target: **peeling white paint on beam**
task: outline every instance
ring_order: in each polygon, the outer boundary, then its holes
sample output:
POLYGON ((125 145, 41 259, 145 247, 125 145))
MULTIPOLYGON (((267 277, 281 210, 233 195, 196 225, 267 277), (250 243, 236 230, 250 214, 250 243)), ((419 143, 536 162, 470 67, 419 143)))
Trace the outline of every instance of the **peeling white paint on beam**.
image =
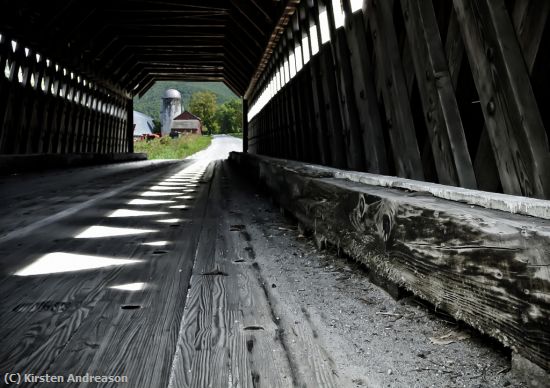
POLYGON ((375 186, 405 190, 430 194, 436 197, 444 199, 511 213, 536 217, 550 220, 550 200, 546 200, 489 192, 462 188, 390 176, 359 172, 348 171, 326 166, 311 164, 259 155, 248 154, 247 157, 253 157, 268 163, 274 163, 303 174, 307 174, 307 170, 317 174, 321 173, 337 179, 343 179, 354 182, 375 186))
POLYGON ((462 202, 490 209, 498 210, 541 218, 550 219, 550 201, 518 196, 474 190, 438 184, 419 181, 396 177, 365 173, 353 172, 331 169, 334 173, 334 178, 346 179, 355 182, 384 187, 402 189, 418 192, 423 192, 432 194, 433 196, 449 200, 462 202))

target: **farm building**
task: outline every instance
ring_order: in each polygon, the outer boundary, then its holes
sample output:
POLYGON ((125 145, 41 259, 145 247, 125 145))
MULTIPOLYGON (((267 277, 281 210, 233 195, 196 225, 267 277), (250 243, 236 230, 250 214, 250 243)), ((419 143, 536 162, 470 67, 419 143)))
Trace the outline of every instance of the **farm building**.
POLYGON ((198 117, 187 111, 185 111, 174 118, 172 122, 171 130, 181 133, 193 133, 200 134, 202 129, 202 120, 198 117))
POLYGON ((161 133, 163 137, 170 134, 172 126, 172 120, 182 112, 182 107, 181 96, 180 92, 174 89, 167 89, 164 93, 162 97, 160 116, 161 124, 161 133))
POLYGON ((138 137, 137 138, 148 135, 152 135, 153 133, 154 126, 152 117, 149 116, 137 111, 133 111, 133 134, 134 138, 138 137))

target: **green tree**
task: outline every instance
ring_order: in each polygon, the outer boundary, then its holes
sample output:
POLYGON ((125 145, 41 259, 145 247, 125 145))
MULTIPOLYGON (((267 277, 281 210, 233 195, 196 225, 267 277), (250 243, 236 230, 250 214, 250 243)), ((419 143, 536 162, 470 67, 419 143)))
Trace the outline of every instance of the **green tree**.
POLYGON ((152 131, 155 134, 161 134, 161 124, 160 120, 153 119, 153 123, 154 127, 152 131))
POLYGON ((216 107, 217 109, 216 100, 216 96, 213 92, 207 91, 201 91, 195 93, 191 95, 189 106, 189 111, 193 114, 197 116, 202 119, 203 126, 209 133, 216 132, 217 128, 217 124, 215 121, 216 107))
POLYGON ((242 101, 239 99, 233 99, 220 105, 216 113, 216 120, 219 126, 221 133, 233 133, 242 131, 242 101))

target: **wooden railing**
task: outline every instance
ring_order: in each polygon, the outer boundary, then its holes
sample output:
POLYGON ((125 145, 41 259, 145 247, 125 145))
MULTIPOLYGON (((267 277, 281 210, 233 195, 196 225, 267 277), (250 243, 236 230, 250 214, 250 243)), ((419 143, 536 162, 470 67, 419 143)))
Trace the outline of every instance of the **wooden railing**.
POLYGON ((302 231, 309 231, 320 245, 331 245, 351 258, 365 265, 372 282, 380 285, 397 297, 401 286, 460 321, 496 339, 511 350, 513 360, 527 359, 529 374, 540 370, 545 377, 537 387, 548 385, 547 373, 550 369, 550 223, 550 201, 484 192, 398 178, 346 171, 293 161, 243 153, 232 153, 230 159, 241 171, 256 181, 256 187, 267 187, 270 196, 300 223, 302 231))

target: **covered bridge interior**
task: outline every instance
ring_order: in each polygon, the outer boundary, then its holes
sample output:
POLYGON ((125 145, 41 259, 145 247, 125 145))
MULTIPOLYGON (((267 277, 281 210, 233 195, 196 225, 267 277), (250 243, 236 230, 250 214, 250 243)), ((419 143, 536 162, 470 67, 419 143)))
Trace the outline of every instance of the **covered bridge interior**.
MULTIPOLYGON (((550 2, 531 0, 218 0, 2 1, 0 16, 0 163, 7 170, 25 159, 85 155, 95 158, 131 159, 133 151, 132 98, 143 95, 158 80, 221 81, 243 100, 243 152, 231 155, 231 164, 263 187, 306 231, 311 231, 319 246, 336 246, 348 256, 365 265, 382 286, 412 293, 513 350, 526 370, 547 375, 550 368, 550 138, 550 2)), ((234 365, 229 380, 239 361, 226 354, 242 351, 258 363, 269 363, 264 354, 251 355, 249 331, 225 347, 232 349, 219 357, 206 352, 206 342, 222 341, 220 332, 192 341, 185 337, 193 328, 182 317, 189 307, 183 303, 173 310, 175 325, 163 327, 175 349, 159 348, 156 359, 130 368, 136 376, 157 368, 143 386, 204 386, 217 373, 203 365, 234 365)), ((189 241, 177 246, 179 254, 195 255, 185 269, 188 279, 179 285, 177 296, 200 304, 205 301, 185 288, 198 270, 215 306, 217 286, 232 279, 232 271, 196 257, 221 256, 232 249, 251 251, 242 221, 230 217, 215 221, 227 209, 209 205, 199 194, 195 214, 204 224, 186 231, 189 241), (214 239, 219 225, 240 233, 245 242, 230 239, 216 248, 208 247, 204 239, 214 239)), ((118 370, 98 361, 93 346, 85 351, 67 342, 34 338, 27 347, 11 343, 1 356, 2 373, 30 365, 44 373, 55 367, 86 371, 85 361, 65 362, 59 357, 73 354, 112 373, 118 370)), ((15 294, 31 295, 20 280, 10 280, 20 261, 13 252, 19 239, 45 222, 34 220, 19 231, 7 231, 17 213, 9 213, 0 242, 1 252, 11 252, 2 264, 6 300, 2 309, 14 316, 29 307, 15 294)), ((291 356, 286 363, 290 380, 280 380, 276 373, 262 381, 257 373, 268 367, 256 364, 242 381, 269 386, 344 384, 335 377, 301 371, 291 356)), ((225 162, 187 167, 173 176, 223 188, 231 174, 225 162)), ((64 297, 63 304, 48 308, 53 316, 71 313, 64 324, 77 322, 91 311, 64 297)), ((249 324, 245 329, 260 333, 281 322, 266 315, 266 325, 249 324)), ((101 305, 102 294, 89 305, 103 316, 117 315, 101 305)), ((326 367, 320 350, 310 369, 326 367)), ((53 338, 57 333, 54 322, 43 337, 53 338)), ((16 325, 7 325, 2 333, 17 333, 16 325)), ((237 310, 247 318, 255 306, 237 310)), ((277 343, 285 343, 285 337, 275 328, 277 343)), ((89 340, 109 354, 99 338, 89 340)), ((153 313, 161 317, 167 310, 159 309, 153 313)))

